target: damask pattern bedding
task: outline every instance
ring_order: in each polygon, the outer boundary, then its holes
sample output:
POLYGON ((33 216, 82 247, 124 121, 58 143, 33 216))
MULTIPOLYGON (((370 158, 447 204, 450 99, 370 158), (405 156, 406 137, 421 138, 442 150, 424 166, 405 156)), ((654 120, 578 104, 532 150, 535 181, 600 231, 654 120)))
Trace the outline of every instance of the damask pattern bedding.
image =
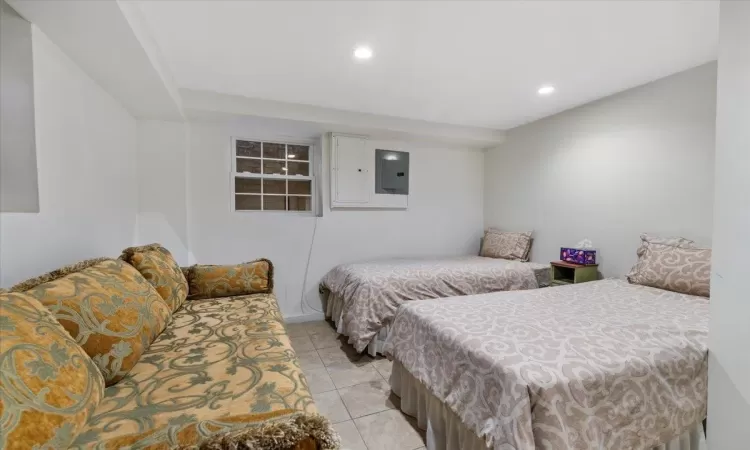
POLYGON ((445 259, 423 260, 390 260, 378 262, 340 265, 331 270, 321 282, 321 287, 342 300, 342 310, 335 312, 334 321, 341 319, 343 332, 358 352, 362 352, 381 329, 391 322, 401 304, 407 301, 470 295, 499 291, 537 288, 542 280, 549 276, 549 265, 510 261, 501 259, 473 256, 445 259))
POLYGON ((496 449, 552 449, 649 448, 670 440, 706 418, 708 299, 628 283, 622 280, 604 280, 576 285, 516 292, 504 292, 431 302, 414 302, 401 308, 392 325, 384 350, 461 418, 462 422, 496 449))

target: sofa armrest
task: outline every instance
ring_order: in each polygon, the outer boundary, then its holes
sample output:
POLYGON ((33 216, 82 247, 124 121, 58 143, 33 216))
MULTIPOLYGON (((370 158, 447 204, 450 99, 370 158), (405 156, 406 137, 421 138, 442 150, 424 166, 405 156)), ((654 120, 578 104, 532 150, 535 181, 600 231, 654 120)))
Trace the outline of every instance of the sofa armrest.
POLYGON ((202 299, 265 293, 271 293, 273 289, 273 266, 270 260, 262 258, 249 262, 233 265, 197 265, 181 268, 189 284, 188 299, 202 299))

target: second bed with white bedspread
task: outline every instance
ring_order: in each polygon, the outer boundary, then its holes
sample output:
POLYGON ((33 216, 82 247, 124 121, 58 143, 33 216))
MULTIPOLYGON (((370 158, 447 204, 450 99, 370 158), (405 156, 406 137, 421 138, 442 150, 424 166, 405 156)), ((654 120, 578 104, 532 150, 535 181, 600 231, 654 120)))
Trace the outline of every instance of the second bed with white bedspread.
POLYGON ((330 292, 327 304, 326 316, 337 322, 338 331, 349 337, 349 342, 361 353, 383 328, 390 324, 401 304, 408 301, 470 295, 499 291, 531 289, 546 285, 549 279, 549 265, 522 262, 476 256, 467 256, 441 259, 395 260, 340 265, 331 270, 321 282, 321 287, 330 292))
POLYGON ((494 449, 651 449, 694 430, 706 416, 709 299, 626 283, 621 280, 605 280, 577 285, 527 291, 503 292, 404 305, 392 324, 384 352, 390 356, 433 395, 460 418, 461 422, 476 436, 482 436, 494 449))

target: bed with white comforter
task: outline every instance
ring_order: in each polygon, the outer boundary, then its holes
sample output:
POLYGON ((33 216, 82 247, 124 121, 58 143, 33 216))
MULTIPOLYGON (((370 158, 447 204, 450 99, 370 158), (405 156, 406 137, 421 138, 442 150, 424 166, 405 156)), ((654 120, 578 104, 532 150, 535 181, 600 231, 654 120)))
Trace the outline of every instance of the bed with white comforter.
POLYGON ((420 418, 420 425, 428 429, 428 448, 481 448, 528 450, 541 449, 600 449, 697 448, 696 435, 702 435, 701 421, 706 417, 709 299, 631 284, 621 280, 604 280, 576 285, 445 299, 439 302, 415 302, 403 306, 394 321, 383 351, 395 360, 391 384, 395 394, 402 396, 402 410, 420 418))
POLYGON ((326 316, 336 322, 338 332, 349 337, 349 341, 359 353, 366 349, 382 329, 390 324, 401 304, 410 301, 469 295, 500 291, 531 289, 547 285, 549 281, 549 265, 514 261, 477 256, 409 260, 400 259, 340 265, 331 270, 321 281, 321 290, 326 296, 326 316))

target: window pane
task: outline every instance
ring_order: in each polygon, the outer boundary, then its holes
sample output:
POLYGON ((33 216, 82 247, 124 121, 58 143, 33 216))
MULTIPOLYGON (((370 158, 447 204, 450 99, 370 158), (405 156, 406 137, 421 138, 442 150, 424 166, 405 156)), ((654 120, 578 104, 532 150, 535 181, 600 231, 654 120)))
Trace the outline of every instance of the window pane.
POLYGON ((288 175, 300 175, 309 176, 309 163, 306 162, 290 161, 288 163, 288 175))
POLYGON ((293 145, 288 145, 288 158, 296 160, 307 161, 309 160, 309 146, 293 145))
POLYGON ((261 195, 235 195, 235 209, 239 211, 240 210, 261 210, 261 195))
POLYGON ((247 159, 237 158, 237 172, 257 173, 261 173, 261 159, 247 159))
POLYGON ((261 193, 261 180, 256 178, 245 178, 235 177, 235 192, 240 193, 261 193))
POLYGON ((264 160, 263 163, 263 174, 274 174, 285 175, 287 174, 286 167, 286 162, 282 161, 264 160))
POLYGON ((311 197, 306 197, 288 196, 288 211, 311 211, 311 197))
POLYGON ((275 180, 263 179, 263 185, 264 193, 269 194, 286 194, 286 180, 275 180))
POLYGON ((288 185, 288 194, 296 194, 311 195, 311 180, 289 180, 288 185))
POLYGON ((287 197, 283 196, 263 195, 264 206, 264 210, 279 210, 283 211, 286 210, 286 198, 287 197))
POLYGON ((285 144, 267 143, 263 142, 263 158, 285 159, 285 144))
POLYGON ((236 152, 237 156, 255 157, 260 158, 261 154, 261 143, 259 142, 236 140, 236 152))

